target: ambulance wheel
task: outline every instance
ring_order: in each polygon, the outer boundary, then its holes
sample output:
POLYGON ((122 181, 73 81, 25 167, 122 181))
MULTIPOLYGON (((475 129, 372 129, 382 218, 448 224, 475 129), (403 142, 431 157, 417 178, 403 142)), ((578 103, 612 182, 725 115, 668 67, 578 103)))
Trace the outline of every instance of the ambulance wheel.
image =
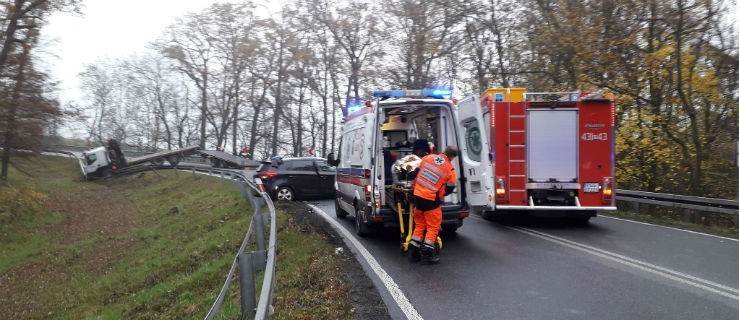
POLYGON ((348 212, 347 212, 340 207, 338 198, 336 198, 335 201, 335 210, 337 218, 345 218, 348 214, 348 212))
POLYGON ((361 237, 366 237, 370 235, 370 227, 364 222, 363 221, 361 211, 357 209, 355 209, 355 227, 357 235, 361 237))
POLYGON ((276 193, 276 197, 278 201, 283 200, 290 201, 294 200, 295 196, 295 195, 294 191, 290 188, 285 186, 280 186, 282 187, 279 187, 276 193))
POLYGON ((441 231, 446 235, 451 236, 456 235, 456 234, 458 227, 442 227, 441 231))

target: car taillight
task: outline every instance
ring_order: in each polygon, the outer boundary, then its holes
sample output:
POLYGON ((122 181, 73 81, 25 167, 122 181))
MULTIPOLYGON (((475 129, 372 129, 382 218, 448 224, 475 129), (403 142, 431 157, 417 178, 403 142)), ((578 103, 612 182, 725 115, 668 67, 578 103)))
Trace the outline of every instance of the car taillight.
POLYGON ((605 203, 609 203, 612 201, 613 191, 613 182, 611 177, 605 177, 603 180, 602 197, 602 201, 605 203))
POLYGON ((274 177, 278 175, 276 172, 275 172, 267 171, 269 172, 264 172, 260 174, 260 178, 265 179, 273 178, 274 177))

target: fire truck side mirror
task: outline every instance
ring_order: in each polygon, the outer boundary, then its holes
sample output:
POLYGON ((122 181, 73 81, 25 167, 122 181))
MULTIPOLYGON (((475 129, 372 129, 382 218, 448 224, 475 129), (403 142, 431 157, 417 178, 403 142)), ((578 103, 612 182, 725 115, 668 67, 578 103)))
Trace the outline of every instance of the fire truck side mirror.
POLYGON ((335 158, 335 157, 333 152, 327 155, 327 163, 331 166, 337 166, 339 163, 339 159, 335 158))

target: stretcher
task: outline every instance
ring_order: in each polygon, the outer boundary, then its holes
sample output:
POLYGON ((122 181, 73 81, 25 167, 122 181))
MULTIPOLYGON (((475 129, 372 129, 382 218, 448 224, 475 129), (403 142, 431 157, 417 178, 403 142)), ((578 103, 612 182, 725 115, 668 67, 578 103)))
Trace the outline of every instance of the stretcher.
MULTIPOLYGON (((389 188, 393 195, 396 205, 398 215, 400 231, 400 236, 401 244, 400 248, 403 255, 407 254, 408 249, 413 233, 413 216, 414 212, 413 203, 413 191, 412 186, 404 185, 394 185, 389 188), (406 225, 403 213, 407 211, 408 213, 408 220, 406 225)), ((442 249, 442 240, 438 235, 435 243, 438 249, 442 249)))

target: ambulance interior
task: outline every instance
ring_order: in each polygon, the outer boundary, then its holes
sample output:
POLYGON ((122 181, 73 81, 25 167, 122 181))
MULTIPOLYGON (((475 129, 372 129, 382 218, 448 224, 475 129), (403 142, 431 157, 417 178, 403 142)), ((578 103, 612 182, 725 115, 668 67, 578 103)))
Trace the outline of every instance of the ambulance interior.
MULTIPOLYGON (((385 122, 381 126, 381 152, 378 163, 378 171, 385 182, 386 204, 395 204, 401 190, 409 191, 413 181, 413 175, 409 174, 408 170, 417 168, 420 162, 412 156, 416 152, 424 150, 429 153, 440 154, 448 144, 457 146, 456 128, 449 105, 405 105, 386 107, 383 108, 385 122)), ((462 196, 459 180, 454 192, 445 196, 441 205, 458 205, 462 196)), ((459 179, 459 156, 452 161, 459 179)))

